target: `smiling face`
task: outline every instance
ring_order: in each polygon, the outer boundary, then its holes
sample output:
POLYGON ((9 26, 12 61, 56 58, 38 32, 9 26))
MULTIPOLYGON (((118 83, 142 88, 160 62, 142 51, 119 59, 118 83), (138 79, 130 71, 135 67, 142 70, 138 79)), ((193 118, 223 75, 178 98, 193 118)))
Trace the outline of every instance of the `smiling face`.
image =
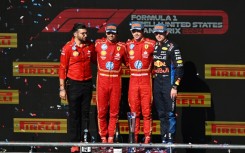
POLYGON ((108 40, 111 42, 115 42, 117 39, 117 33, 111 32, 106 32, 107 41, 108 40))
POLYGON ((136 41, 140 41, 143 37, 143 30, 138 30, 135 29, 131 30, 131 32, 133 37, 136 41))

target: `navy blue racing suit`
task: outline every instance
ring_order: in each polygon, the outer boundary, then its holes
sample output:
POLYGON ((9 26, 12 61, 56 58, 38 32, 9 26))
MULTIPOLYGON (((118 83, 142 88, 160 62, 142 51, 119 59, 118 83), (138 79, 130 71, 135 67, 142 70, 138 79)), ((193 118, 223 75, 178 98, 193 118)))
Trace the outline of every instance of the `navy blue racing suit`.
POLYGON ((153 72, 155 76, 154 81, 154 87, 153 91, 154 97, 153 95, 155 105, 160 121, 160 127, 161 131, 162 141, 167 143, 171 142, 172 144, 176 130, 176 125, 175 108, 176 106, 175 99, 171 99, 170 92, 173 87, 176 91, 181 79, 183 75, 183 63, 181 53, 176 43, 166 39, 163 43, 157 42, 155 48, 153 55, 154 61, 154 65, 153 72))

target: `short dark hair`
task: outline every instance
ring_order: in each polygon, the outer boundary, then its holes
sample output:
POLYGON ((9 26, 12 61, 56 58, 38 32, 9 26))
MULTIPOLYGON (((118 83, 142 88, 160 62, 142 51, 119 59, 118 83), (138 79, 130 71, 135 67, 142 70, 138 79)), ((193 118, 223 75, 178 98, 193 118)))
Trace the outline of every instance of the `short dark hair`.
POLYGON ((72 33, 76 32, 78 29, 87 29, 87 27, 82 23, 75 23, 72 29, 72 33))

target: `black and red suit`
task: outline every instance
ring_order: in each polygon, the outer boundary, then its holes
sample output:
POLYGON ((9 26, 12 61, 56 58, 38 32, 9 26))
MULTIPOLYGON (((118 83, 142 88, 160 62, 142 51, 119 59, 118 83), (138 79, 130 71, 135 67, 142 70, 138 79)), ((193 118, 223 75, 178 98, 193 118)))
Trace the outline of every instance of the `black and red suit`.
POLYGON ((71 138, 70 140, 73 142, 79 142, 82 140, 81 136, 81 132, 86 128, 88 128, 89 124, 89 114, 91 102, 92 94, 92 78, 91 63, 92 59, 96 58, 94 52, 94 43, 88 41, 83 44, 79 47, 75 42, 73 37, 67 44, 63 46, 60 58, 59 78, 66 80, 66 89, 67 97, 69 108, 69 131, 71 138))
POLYGON ((151 114, 152 104, 152 74, 151 76, 153 57, 153 53, 154 49, 155 41, 147 38, 142 38, 142 40, 138 42, 133 39, 132 40, 128 40, 126 44, 128 60, 128 65, 130 69, 130 76, 128 96, 129 104, 131 112, 135 112, 136 114, 135 133, 135 141, 136 143, 138 139, 138 135, 140 131, 140 116, 142 112, 143 120, 143 125, 145 138, 146 137, 151 135, 152 127, 152 118, 151 114))
POLYGON ((121 80, 122 68, 121 70, 122 63, 125 63, 126 57, 126 52, 125 43, 119 42, 110 42, 105 37, 101 39, 97 39, 95 45, 95 49, 97 53, 97 63, 98 67, 97 80, 97 99, 98 121, 99 133, 102 139, 106 139, 106 137, 114 137, 115 132, 116 128, 116 124, 118 121, 120 101, 121 99, 121 80), (107 119, 108 109, 109 111, 109 124, 107 119))
POLYGON ((175 134, 176 130, 176 126, 175 109, 176 105, 175 103, 175 99, 171 99, 170 92, 173 87, 176 91, 181 79, 183 75, 183 63, 181 53, 176 43, 166 39, 163 43, 157 42, 155 48, 153 56, 154 60, 154 66, 153 71, 155 75, 154 82, 154 101, 159 118, 160 122, 162 141, 167 143, 169 142, 173 142, 173 138, 175 134))

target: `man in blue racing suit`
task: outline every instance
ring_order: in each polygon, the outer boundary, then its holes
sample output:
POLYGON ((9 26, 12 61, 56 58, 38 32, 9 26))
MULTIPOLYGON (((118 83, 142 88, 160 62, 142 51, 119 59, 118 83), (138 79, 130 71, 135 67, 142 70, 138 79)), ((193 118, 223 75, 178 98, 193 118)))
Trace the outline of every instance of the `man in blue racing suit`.
POLYGON ((153 52, 154 65, 153 72, 155 76, 154 80, 154 84, 153 95, 155 105, 160 121, 160 125, 162 140, 163 143, 174 143, 174 137, 176 130, 176 122, 175 111, 176 105, 175 101, 177 94, 177 89, 179 85, 181 79, 183 75, 183 63, 181 53, 176 43, 172 41, 168 40, 167 36, 169 33, 165 24, 160 23, 154 26, 153 32, 157 41, 155 47, 154 54, 153 52))

